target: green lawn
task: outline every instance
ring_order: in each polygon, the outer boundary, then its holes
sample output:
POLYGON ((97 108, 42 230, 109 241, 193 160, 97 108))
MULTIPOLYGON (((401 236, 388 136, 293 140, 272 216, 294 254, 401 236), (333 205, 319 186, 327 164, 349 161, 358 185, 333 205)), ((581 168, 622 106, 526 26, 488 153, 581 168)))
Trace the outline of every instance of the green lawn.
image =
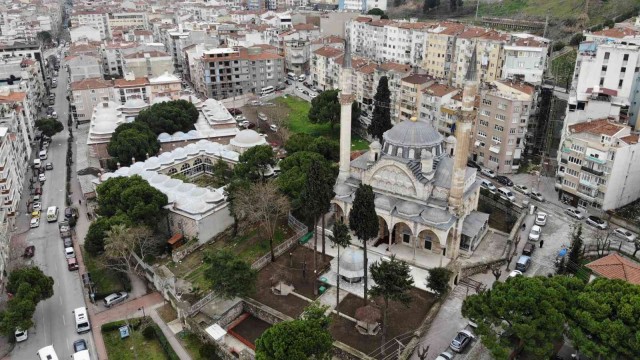
POLYGON ((124 284, 123 284, 115 271, 107 269, 101 263, 101 259, 92 257, 87 251, 83 252, 84 258, 84 263, 91 276, 92 280, 95 284, 98 294, 102 294, 107 295, 111 293, 126 290, 124 284))
POLYGON ((571 85, 571 82, 575 66, 577 53, 573 50, 565 54, 554 59, 551 64, 551 70, 556 80, 556 85, 567 88, 571 85))
POLYGON ((119 331, 115 330, 102 333, 109 359, 116 360, 125 360, 137 358, 139 360, 166 360, 168 359, 158 340, 154 339, 150 340, 145 339, 140 331, 132 331, 130 336, 125 339, 120 339, 119 331))
MULTIPOLYGON (((205 358, 200 353, 200 349, 205 345, 196 335, 191 332, 185 330, 178 334, 177 333, 177 338, 190 355, 193 360, 201 360, 220 359, 215 354, 215 353, 205 358)), ((208 349, 209 352, 213 349, 208 349)))
MULTIPOLYGON (((310 103, 304 100, 294 96, 289 96, 286 98, 281 97, 274 100, 276 102, 285 105, 290 110, 288 117, 287 126, 292 133, 304 133, 316 136, 323 136, 338 140, 339 138, 339 126, 335 126, 332 130, 329 123, 319 124, 312 123, 308 119, 308 113, 311 107, 310 103)), ((352 150, 364 150, 368 149, 369 143, 356 134, 352 134, 352 150)))

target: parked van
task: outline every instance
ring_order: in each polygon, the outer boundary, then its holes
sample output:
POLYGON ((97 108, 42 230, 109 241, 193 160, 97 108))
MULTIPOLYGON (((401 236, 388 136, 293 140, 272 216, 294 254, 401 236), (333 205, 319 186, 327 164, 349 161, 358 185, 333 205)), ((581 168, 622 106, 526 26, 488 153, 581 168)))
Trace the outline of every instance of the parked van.
POLYGON ((36 354, 40 360, 58 360, 58 357, 53 346, 54 345, 49 345, 40 349, 36 354))
POLYGON ((46 160, 47 158, 47 150, 41 150, 39 153, 39 159, 42 160, 46 160))
POLYGON ((296 78, 296 74, 292 72, 290 72, 287 74, 287 78, 291 80, 294 80, 295 82, 296 78))
POLYGON ((525 273, 527 269, 528 269, 531 263, 531 256, 521 255, 517 261, 515 269, 525 273))
POLYGON ((75 258, 75 252, 73 247, 66 247, 64 250, 65 256, 67 259, 74 258, 75 258))
POLYGON ((525 244, 525 245, 522 252, 522 255, 525 255, 531 257, 536 248, 534 243, 529 242, 525 244))
POLYGON ((302 82, 306 80, 306 76, 307 75, 303 74, 298 77, 298 81, 302 82))
POLYGON ((90 331, 91 329, 90 321, 89 321, 86 307, 81 307, 74 310, 73 311, 75 318, 76 330, 78 334, 90 331))
POLYGON ((34 168, 39 169, 41 165, 41 161, 38 157, 37 159, 34 159, 33 166, 34 168))
POLYGON ((59 210, 58 209, 56 206, 52 206, 47 209, 47 221, 50 222, 56 222, 58 219, 59 210))
POLYGON ((72 258, 68 258, 67 261, 68 270, 71 271, 75 271, 79 269, 78 263, 76 258, 74 257, 72 258))
POLYGON ((498 192, 503 199, 508 200, 512 202, 515 202, 516 199, 512 192, 507 188, 506 187, 502 187, 498 189, 498 192))

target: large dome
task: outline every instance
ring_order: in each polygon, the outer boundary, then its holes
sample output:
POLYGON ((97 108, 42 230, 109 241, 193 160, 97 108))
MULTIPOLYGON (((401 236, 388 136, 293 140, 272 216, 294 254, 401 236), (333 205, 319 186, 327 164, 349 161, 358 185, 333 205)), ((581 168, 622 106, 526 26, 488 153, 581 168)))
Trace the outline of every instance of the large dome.
POLYGON ((424 150, 433 154, 436 158, 440 158, 443 154, 443 137, 434 127, 431 122, 423 121, 418 121, 415 117, 410 120, 402 121, 383 134, 384 142, 383 154, 389 155, 412 160, 420 160, 424 150))
POLYGON ((230 142, 231 145, 242 148, 247 148, 266 144, 265 138, 261 136, 256 131, 249 129, 239 131, 236 135, 230 142))

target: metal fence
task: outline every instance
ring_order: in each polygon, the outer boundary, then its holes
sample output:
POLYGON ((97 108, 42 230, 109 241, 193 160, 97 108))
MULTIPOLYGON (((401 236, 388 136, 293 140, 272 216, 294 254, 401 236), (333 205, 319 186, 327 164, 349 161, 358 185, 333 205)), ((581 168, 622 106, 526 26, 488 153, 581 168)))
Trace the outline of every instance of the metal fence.
MULTIPOLYGON (((274 253, 275 257, 278 257, 289 249, 303 236, 308 233, 308 227, 298 220, 289 212, 288 219, 288 224, 292 229, 296 230, 296 233, 288 239, 274 248, 274 253)), ((271 260, 271 253, 269 252, 254 262, 251 267, 257 270, 261 269, 268 264, 271 260)))

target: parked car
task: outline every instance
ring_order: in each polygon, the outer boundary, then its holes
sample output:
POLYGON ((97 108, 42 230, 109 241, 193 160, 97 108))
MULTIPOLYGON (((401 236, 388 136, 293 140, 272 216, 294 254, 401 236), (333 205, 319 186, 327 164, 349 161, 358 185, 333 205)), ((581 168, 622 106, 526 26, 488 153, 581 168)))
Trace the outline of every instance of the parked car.
POLYGON ((468 160, 467 163, 467 167, 475 168, 476 169, 480 171, 482 170, 482 167, 475 162, 476 161, 468 160))
POLYGON ((515 270, 518 270, 524 273, 529 267, 531 263, 531 259, 530 256, 522 255, 521 255, 518 260, 515 267, 515 270))
POLYGON ((481 173, 481 174, 490 178, 496 178, 496 173, 492 170, 486 168, 482 168, 481 173))
POLYGON ((517 270, 513 270, 513 272, 512 270, 508 276, 508 278, 512 278, 517 276, 521 276, 524 274, 521 271, 517 270))
POLYGON ((278 129, 277 125, 273 124, 272 123, 269 127, 271 131, 275 131, 274 132, 278 130, 278 129))
POLYGON ((39 227, 40 219, 38 218, 32 218, 30 222, 30 228, 35 228, 39 227))
POLYGON ((514 182, 507 177, 505 176, 497 176, 495 180, 501 184, 508 186, 513 186, 514 182))
POLYGON ((500 196, 502 198, 509 201, 514 202, 515 202, 516 199, 512 192, 506 187, 502 187, 498 189, 498 193, 500 196))
POLYGON ((45 174, 41 173, 40 175, 39 173, 38 180, 42 183, 44 183, 46 181, 46 177, 45 174))
POLYGON ((548 214, 544 212, 539 212, 536 214, 535 225, 543 226, 546 225, 548 214))
POLYGON ((80 340, 76 340, 73 344, 74 353, 75 353, 89 349, 87 347, 86 341, 83 339, 78 339, 80 340))
POLYGON ((34 201, 32 205, 32 209, 35 211, 36 210, 40 211, 42 206, 41 207, 41 203, 38 201, 34 201))
POLYGON ((526 243, 523 248, 522 255, 525 255, 531 257, 536 248, 536 245, 533 243, 528 242, 530 243, 526 243))
POLYGON ((73 241, 71 237, 70 236, 68 237, 63 238, 64 248, 73 247, 73 241))
POLYGON ((481 187, 486 189, 493 193, 497 190, 494 184, 487 180, 481 179, 481 187))
POLYGON ((103 302, 106 307, 110 307, 121 302, 122 302, 128 298, 128 293, 124 292, 119 292, 111 294, 104 298, 103 302))
POLYGON ((514 190, 519 192, 523 194, 528 196, 530 192, 529 188, 523 185, 522 185, 517 184, 513 186, 514 190))
POLYGON ((606 230, 608 226, 608 222, 596 216, 592 215, 587 218, 586 223, 592 226, 602 230, 606 230))
POLYGON ((34 256, 35 251, 35 247, 34 245, 30 245, 25 248, 23 255, 24 258, 30 258, 34 256))
POLYGON ((470 331, 466 330, 460 330, 456 336, 449 345, 451 349, 456 352, 462 352, 471 342, 474 338, 474 335, 470 331))
POLYGON ((613 231, 614 235, 623 239, 630 242, 634 242, 637 237, 637 235, 626 229, 622 228, 618 228, 613 231))
POLYGON ((226 109, 228 110, 230 114, 235 116, 237 115, 241 115, 242 113, 243 112, 239 109, 235 108, 230 108, 226 109))
POLYGON ((535 190, 531 190, 529 196, 533 199, 542 202, 546 201, 545 200, 543 196, 539 191, 535 190))
POLYGON ((48 164, 47 162, 45 166, 46 170, 53 170, 53 165, 50 161, 48 164))
POLYGON ((442 352, 444 353, 439 354, 437 358, 434 360, 452 360, 453 358, 453 354, 446 352, 442 352))
POLYGON ((33 210, 31 214, 32 218, 40 218, 41 214, 40 210, 33 210))
POLYGON ((541 234, 541 227, 537 225, 533 225, 529 233, 528 239, 532 241, 536 241, 540 240, 541 234))
POLYGON ((27 340, 28 338, 28 331, 26 330, 16 329, 14 334, 16 342, 22 342, 27 340))
POLYGON ((575 218, 579 220, 581 220, 584 218, 584 214, 581 211, 574 208, 566 208, 565 211, 568 215, 575 218))

